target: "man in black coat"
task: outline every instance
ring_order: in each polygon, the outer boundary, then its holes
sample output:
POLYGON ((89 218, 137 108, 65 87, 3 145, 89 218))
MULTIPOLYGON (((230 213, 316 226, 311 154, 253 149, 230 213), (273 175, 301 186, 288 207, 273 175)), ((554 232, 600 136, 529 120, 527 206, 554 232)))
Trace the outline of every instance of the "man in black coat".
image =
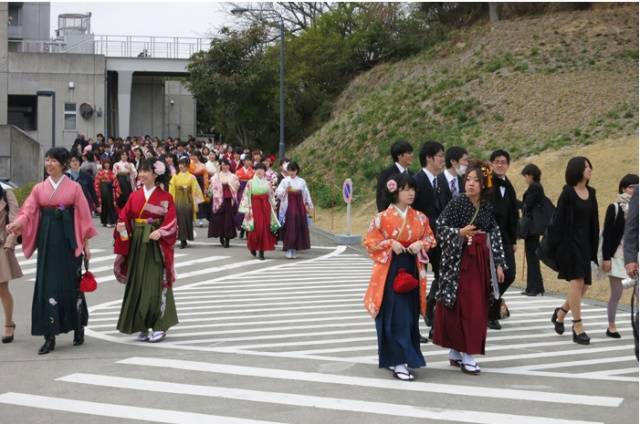
MULTIPOLYGON (((498 286, 501 298, 504 293, 515 280, 516 272, 515 254, 517 247, 518 204, 515 189, 506 176, 510 163, 510 154, 504 150, 496 150, 491 155, 490 159, 492 164, 494 185, 491 200, 495 217, 500 229, 507 267, 504 272, 505 276, 504 282, 498 286)), ((488 327, 497 330, 502 328, 499 322, 501 300, 497 300, 490 309, 488 327)))
MULTIPOLYGON (((440 143, 435 141, 427 141, 422 146, 419 153, 419 158, 422 169, 413 177, 416 182, 416 195, 412 207, 417 210, 425 214, 429 219, 429 224, 434 234, 437 232, 436 221, 443 209, 442 200, 442 193, 438 183, 438 177, 441 173, 445 164, 444 146, 440 143)), ((435 300, 435 294, 438 288, 439 269, 441 252, 440 246, 431 249, 428 253, 434 277, 427 298, 427 315, 425 319, 426 324, 433 329, 433 325, 435 300)), ((432 329, 429 334, 432 335, 432 329)))
POLYGON ((441 187, 441 205, 443 210, 452 198, 465 192, 463 176, 466 172, 469 163, 467 150, 462 147, 454 146, 447 149, 445 156, 445 163, 446 167, 445 171, 438 176, 438 186, 441 187))
POLYGON ((376 192, 376 203, 378 212, 381 212, 387 209, 389 205, 385 195, 385 186, 388 180, 392 175, 400 173, 407 173, 411 175, 409 168, 413 159, 413 149, 410 143, 405 140, 400 140, 393 143, 390 150, 391 157, 395 163, 389 167, 383 170, 378 176, 376 192))

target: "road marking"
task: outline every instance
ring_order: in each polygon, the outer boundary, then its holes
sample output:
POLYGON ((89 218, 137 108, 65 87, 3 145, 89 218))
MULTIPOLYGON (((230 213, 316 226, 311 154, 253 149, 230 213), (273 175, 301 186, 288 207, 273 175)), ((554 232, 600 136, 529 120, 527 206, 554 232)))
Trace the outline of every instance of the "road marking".
POLYGON ((115 404, 84 401, 53 397, 32 395, 12 392, 0 394, 0 403, 41 409, 108 417, 176 424, 274 424, 274 422, 236 418, 155 408, 145 408, 115 404))
MULTIPOLYGON (((37 261, 37 256, 36 258, 23 261, 19 261, 19 263, 21 267, 27 265, 35 264, 37 261)), ((91 249, 91 253, 99 253, 105 251, 105 249, 91 249)), ((19 256, 18 254, 15 256, 19 256)), ((24 256, 20 254, 20 255, 24 257, 24 256)))
MULTIPOLYGON (((211 267, 190 272, 185 273, 177 274, 176 279, 183 279, 199 275, 207 274, 245 267, 270 262, 270 260, 256 260, 258 259, 242 262, 238 262, 216 267, 211 267)), ((102 283, 106 282, 115 281, 115 276, 109 276, 97 278, 98 283, 102 283)))
POLYGON ((205 362, 146 357, 133 357, 116 362, 120 364, 168 368, 191 371, 245 376, 317 383, 336 384, 369 388, 378 388, 419 392, 427 392, 465 396, 546 402, 609 407, 618 407, 623 402, 623 398, 616 397, 576 395, 572 394, 498 388, 431 383, 415 381, 410 384, 400 381, 388 379, 346 376, 342 375, 256 367, 238 366, 205 362))
MULTIPOLYGON (((532 371, 539 370, 579 366, 620 362, 629 361, 635 361, 636 359, 634 355, 626 355, 628 356, 608 357, 585 360, 573 361, 568 361, 552 363, 537 364, 533 365, 514 367, 510 367, 506 369, 517 370, 532 371)), ((625 346, 630 349, 634 346, 625 346)))
POLYGON ((277 392, 269 392, 253 390, 186 384, 172 383, 155 380, 117 377, 93 374, 76 373, 57 379, 61 381, 105 387, 123 388, 127 389, 160 393, 168 393, 238 400, 292 406, 324 409, 329 410, 415 418, 471 423, 494 424, 512 424, 516 422, 520 424, 596 424, 592 421, 583 421, 487 412, 424 407, 418 407, 410 405, 365 401, 277 392))

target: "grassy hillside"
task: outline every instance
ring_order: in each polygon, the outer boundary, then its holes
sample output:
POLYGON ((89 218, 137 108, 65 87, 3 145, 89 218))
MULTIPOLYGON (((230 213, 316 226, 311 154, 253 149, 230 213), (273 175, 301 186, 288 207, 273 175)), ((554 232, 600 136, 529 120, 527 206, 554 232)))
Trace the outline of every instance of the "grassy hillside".
MULTIPOLYGON (((408 60, 379 66, 355 79, 337 101, 331 120, 288 154, 301 162, 304 176, 310 183, 312 194, 319 206, 328 207, 338 200, 342 180, 348 176, 354 179, 356 204, 365 211, 372 198, 375 175, 389 163, 388 151, 391 143, 401 137, 408 138, 417 149, 424 140, 434 138, 448 145, 465 145, 475 157, 486 157, 488 152, 499 147, 508 149, 517 159, 576 145, 582 146, 635 134, 638 130, 638 4, 591 11, 560 13, 533 18, 503 21, 494 26, 480 25, 450 35, 448 40, 408 60)), ((414 167, 418 167, 417 154, 414 167)))

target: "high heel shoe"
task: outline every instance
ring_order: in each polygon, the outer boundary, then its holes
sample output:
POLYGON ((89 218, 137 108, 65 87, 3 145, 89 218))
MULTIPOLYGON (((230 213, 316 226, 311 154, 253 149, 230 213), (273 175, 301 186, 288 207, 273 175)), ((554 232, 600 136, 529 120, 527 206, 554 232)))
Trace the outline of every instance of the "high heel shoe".
POLYGON ((583 345, 589 345, 590 343, 590 337, 584 331, 580 334, 576 334, 575 329, 575 323, 578 323, 582 321, 581 319, 579 320, 573 320, 574 325, 572 327, 573 338, 573 342, 583 345))
POLYGON ((16 325, 17 324, 13 323, 9 325, 5 325, 5 328, 12 328, 13 330, 11 335, 9 336, 3 336, 2 339, 2 343, 7 344, 7 343, 11 343, 14 339, 14 337, 16 325))
POLYGON ((561 309, 564 313, 565 311, 565 316, 569 312, 561 307, 559 307, 555 309, 551 318, 551 321, 554 325, 555 332, 560 335, 561 335, 565 332, 564 323, 557 320, 558 318, 558 313, 561 309))
POLYGON ((85 344, 84 343, 84 328, 79 329, 81 330, 74 330, 73 346, 77 346, 85 344))
POLYGON ((43 355, 55 350, 55 336, 45 336, 45 342, 41 347, 38 352, 39 355, 43 355))

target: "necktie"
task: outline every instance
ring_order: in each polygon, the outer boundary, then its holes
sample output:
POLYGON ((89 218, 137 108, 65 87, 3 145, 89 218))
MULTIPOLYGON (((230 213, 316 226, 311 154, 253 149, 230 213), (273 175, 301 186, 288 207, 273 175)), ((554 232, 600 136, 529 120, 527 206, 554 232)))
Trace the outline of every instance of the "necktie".
POLYGON ((434 178, 432 182, 433 188, 435 190, 437 190, 438 186, 437 178, 438 177, 434 178))
POLYGON ((451 192, 454 196, 458 195, 458 188, 455 179, 452 179, 450 182, 450 186, 451 192))

